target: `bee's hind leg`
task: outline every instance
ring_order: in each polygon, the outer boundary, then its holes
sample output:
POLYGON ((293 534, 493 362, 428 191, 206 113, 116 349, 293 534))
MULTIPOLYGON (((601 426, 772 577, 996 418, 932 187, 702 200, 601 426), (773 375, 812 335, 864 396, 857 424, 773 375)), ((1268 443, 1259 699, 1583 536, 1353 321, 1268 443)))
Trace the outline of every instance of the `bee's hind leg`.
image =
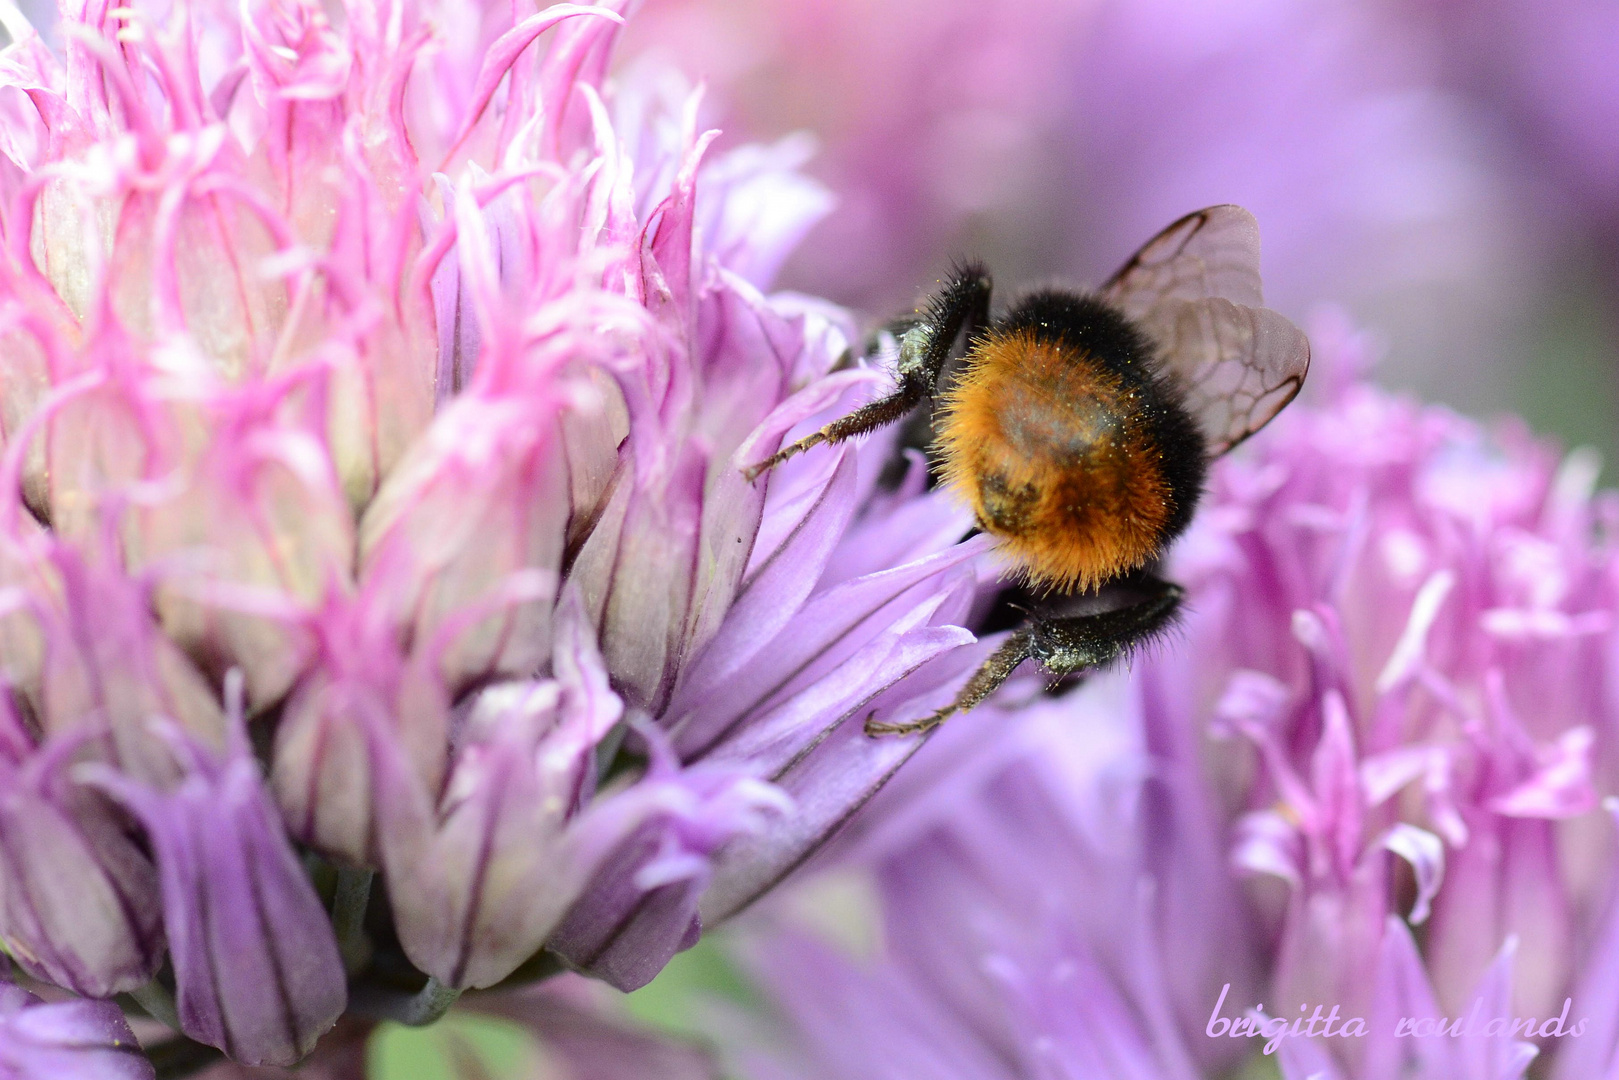
POLYGON ((913 734, 929 730, 941 723, 953 713, 970 709, 999 688, 1022 662, 1033 655, 1033 627, 1027 627, 1016 631, 989 656, 963 687, 952 704, 926 717, 899 723, 877 722, 868 718, 865 724, 865 733, 870 736, 913 734))
POLYGON ((1141 597, 1127 605, 1090 614, 1054 617, 1037 612, 985 660, 950 705, 924 718, 897 723, 866 722, 865 731, 868 736, 911 734, 932 729, 954 713, 969 710, 1000 687, 1024 659, 1035 659, 1049 672, 1059 678, 1105 667, 1158 636, 1173 624, 1185 591, 1178 585, 1150 575, 1140 575, 1130 583, 1141 597))
POLYGON ((1132 603, 1092 614, 1051 618, 1036 612, 1031 619, 1032 655, 1050 672, 1059 677, 1105 667, 1159 636, 1172 625, 1180 607, 1184 592, 1180 585, 1149 575, 1139 575, 1130 582, 1139 597, 1132 603))

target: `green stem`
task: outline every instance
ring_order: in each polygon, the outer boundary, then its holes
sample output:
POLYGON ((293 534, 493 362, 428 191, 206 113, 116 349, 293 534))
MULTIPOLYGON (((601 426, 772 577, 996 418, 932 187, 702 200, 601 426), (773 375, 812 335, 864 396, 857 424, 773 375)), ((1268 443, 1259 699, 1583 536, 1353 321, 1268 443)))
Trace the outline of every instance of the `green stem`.
POLYGON ((413 997, 401 1003, 391 1018, 406 1026, 419 1027, 434 1023, 444 1015, 462 994, 461 989, 446 986, 431 976, 426 985, 413 997))
POLYGON ((129 992, 129 996, 151 1017, 178 1032, 181 1028, 174 999, 171 993, 157 978, 129 992))
POLYGON ((338 868, 332 907, 332 919, 333 929, 346 970, 350 976, 363 969, 370 959, 372 946, 364 925, 375 875, 372 869, 338 868))

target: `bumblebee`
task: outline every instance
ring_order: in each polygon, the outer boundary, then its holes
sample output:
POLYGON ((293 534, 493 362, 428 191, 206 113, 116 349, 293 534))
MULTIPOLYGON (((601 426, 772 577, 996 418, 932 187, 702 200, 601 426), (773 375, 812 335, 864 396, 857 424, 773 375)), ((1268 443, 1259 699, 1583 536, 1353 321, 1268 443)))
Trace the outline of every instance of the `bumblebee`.
POLYGON ((1059 679, 1108 665, 1162 633, 1175 619, 1184 591, 1153 572, 1162 554, 1191 521, 1209 463, 1261 428, 1299 392, 1309 365, 1309 341, 1289 320, 1262 305, 1257 222, 1241 207, 1221 204, 1185 216, 1154 237, 1095 293, 1045 289, 1022 297, 1003 315, 990 318, 991 278, 977 263, 959 267, 900 335, 894 390, 745 470, 749 479, 816 444, 837 442, 902 419, 932 396, 962 334, 967 348, 952 379, 933 404, 934 458, 943 482, 972 507, 980 530, 993 535, 1033 601, 1024 620, 969 679, 949 706, 917 721, 865 724, 868 735, 920 733, 981 702, 1029 658, 1059 679), (1103 591, 1128 594, 1128 603, 1096 609, 1103 591))

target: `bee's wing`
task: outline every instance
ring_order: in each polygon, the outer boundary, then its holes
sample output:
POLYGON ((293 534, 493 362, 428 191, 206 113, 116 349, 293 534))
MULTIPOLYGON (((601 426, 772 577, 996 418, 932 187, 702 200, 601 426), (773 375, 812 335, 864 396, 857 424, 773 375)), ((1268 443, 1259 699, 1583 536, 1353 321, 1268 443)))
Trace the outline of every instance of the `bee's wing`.
POLYGON ((1101 289, 1101 296, 1139 324, 1161 348, 1166 367, 1186 388, 1188 405, 1205 436, 1212 456, 1222 454, 1262 427, 1298 393, 1309 365, 1309 344, 1304 334, 1282 315, 1263 307, 1259 267, 1259 232, 1254 217, 1241 207, 1227 204, 1199 210, 1173 223, 1135 254, 1101 289))

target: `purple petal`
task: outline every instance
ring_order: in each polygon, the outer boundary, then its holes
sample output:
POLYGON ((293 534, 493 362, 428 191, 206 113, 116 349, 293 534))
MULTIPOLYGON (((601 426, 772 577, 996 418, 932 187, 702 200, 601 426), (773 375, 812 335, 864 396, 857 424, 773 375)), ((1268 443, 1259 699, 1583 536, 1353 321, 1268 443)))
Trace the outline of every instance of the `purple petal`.
MULTIPOLYGON (((779 446, 785 435, 795 426, 830 409, 836 403, 842 403, 846 392, 858 388, 867 389, 866 398, 885 381, 882 375, 871 369, 852 369, 836 372, 814 381, 779 404, 758 425, 741 444, 735 456, 737 468, 745 468, 769 457, 779 446)), ((790 462, 781 471, 790 477, 795 463, 790 462)), ((774 550, 770 545, 763 545, 763 550, 774 550)), ((780 482, 772 472, 772 483, 780 482)))
POLYGON ((1376 688, 1381 692, 1386 692, 1412 676, 1426 661, 1429 633, 1444 603, 1455 583, 1455 574, 1448 570, 1435 572, 1421 587, 1412 603, 1407 623, 1377 679, 1376 688))
POLYGON ((1280 878, 1296 888, 1304 882, 1303 849, 1297 828, 1281 814, 1273 811, 1255 811, 1243 816, 1236 824, 1231 859, 1233 866, 1249 872, 1267 874, 1280 878))
POLYGON ((597 802, 589 802, 595 781, 596 747, 622 714, 622 701, 612 692, 577 595, 569 589, 559 609, 552 664, 557 679, 497 684, 477 696, 465 720, 448 780, 441 795, 413 775, 396 744, 379 731, 370 736, 371 757, 385 811, 382 822, 384 864, 401 942, 414 964, 450 987, 485 987, 497 982, 536 952, 623 836, 615 828, 634 832, 639 821, 598 823, 597 802))
POLYGON ((1326 836, 1336 858, 1342 859, 1344 865, 1352 864, 1361 847, 1364 800, 1359 780, 1356 752, 1348 710, 1341 695, 1330 690, 1323 700, 1324 730, 1312 760, 1312 783, 1316 799, 1315 820, 1306 820, 1306 828, 1326 836))
POLYGON ((1284 1039, 1277 1049, 1277 1064, 1282 1080, 1346 1080, 1346 1074, 1324 1047, 1322 1043, 1312 1039, 1290 1039, 1284 1039))
POLYGON ((649 983, 675 953, 695 944, 702 930, 696 915, 698 899, 707 879, 707 860, 700 858, 681 860, 666 883, 645 881, 639 871, 660 858, 671 862, 666 827, 660 820, 645 823, 635 835, 624 841, 598 872, 598 884, 588 889, 547 941, 548 948, 566 959, 572 967, 628 992, 649 983))
POLYGON ((1505 816, 1556 819, 1578 816, 1597 808, 1597 797, 1590 777, 1590 753, 1594 736, 1591 728, 1582 726, 1566 732, 1548 749, 1538 770, 1514 789, 1492 800, 1487 804, 1490 809, 1505 816))
POLYGON ((1240 670, 1233 673, 1215 709, 1214 724, 1237 730, 1246 730, 1250 727, 1268 729, 1279 720, 1288 701, 1289 693, 1286 686, 1273 677, 1262 672, 1247 670, 1240 670))
POLYGON ((796 171, 814 155, 814 140, 799 132, 768 146, 744 146, 723 155, 703 170, 696 211, 705 246, 719 263, 761 289, 769 287, 785 257, 796 247, 803 234, 832 209, 835 197, 821 184, 796 171))
POLYGON ((1543 1015, 1560 1007, 1577 960, 1572 948, 1576 927, 1568 883, 1560 868, 1554 833, 1556 823, 1537 819, 1496 817, 1483 812, 1468 813, 1470 839, 1466 847, 1447 853, 1446 885, 1435 897, 1425 948, 1429 970, 1442 998, 1451 1002, 1466 994, 1481 977, 1507 937, 1515 936, 1522 942, 1515 962, 1513 1015, 1543 1015))
POLYGON ((225 721, 214 693, 190 659, 159 629, 151 615, 152 599, 148 585, 123 573, 111 552, 101 551, 92 559, 72 544, 53 541, 48 549, 50 567, 59 575, 63 609, 59 622, 50 621, 43 693, 46 731, 74 731, 94 712, 103 715, 111 736, 111 751, 121 769, 152 782, 163 782, 173 775, 168 749, 151 737, 146 723, 153 714, 171 717, 193 736, 222 747, 225 721))
POLYGON ((1397 1025, 1404 1018, 1437 1018, 1442 1014, 1421 957, 1405 923, 1392 915, 1386 922, 1371 1003, 1366 1014, 1370 1032, 1362 1074, 1367 1077, 1413 1075, 1438 1079, 1452 1062, 1451 1040, 1394 1038, 1397 1025))
POLYGON ((707 691, 732 677, 791 621, 808 596, 854 512, 853 493, 855 470, 853 458, 840 457, 837 467, 791 535, 747 579, 712 640, 684 674, 682 685, 667 712, 679 718, 707 691))
POLYGON ((564 20, 577 15, 590 15, 607 20, 615 24, 622 23, 622 17, 610 10, 566 3, 554 5, 528 17, 500 36, 487 50, 472 90, 472 100, 461 131, 455 139, 456 145, 463 141, 493 96, 499 84, 524 50, 542 33, 564 20))
POLYGON ((607 837, 619 829, 619 840, 599 864, 592 882, 546 944, 574 967, 628 991, 649 982, 676 952, 694 945, 699 935, 698 902, 710 879, 712 854, 737 836, 758 833, 773 819, 787 815, 792 805, 779 791, 739 770, 702 766, 678 771, 666 761, 628 791, 586 814, 608 824, 581 823, 607 837))
POLYGON ((622 481, 579 555, 569 576, 581 592, 597 626, 607 663, 627 698, 655 713, 662 709, 677 674, 679 644, 692 596, 703 518, 703 491, 709 463, 701 446, 689 442, 681 447, 667 474, 654 477, 649 487, 622 481))
POLYGON ((65 742, 48 747, 20 769, 0 759, 0 933, 15 959, 32 974, 89 996, 102 997, 144 985, 162 964, 163 942, 157 871, 129 835, 120 814, 98 794, 79 788, 62 775, 75 747, 65 742))
POLYGON ((931 625, 925 621, 953 598, 935 595, 897 620, 891 631, 858 651, 835 669, 780 704, 749 718, 748 723, 732 736, 718 743, 704 757, 704 761, 746 763, 765 775, 776 776, 821 739, 830 728, 932 660, 976 642, 971 632, 954 625, 931 625))
POLYGON ((806 1048, 792 1047, 789 1061, 798 1068, 788 1069, 785 1062, 763 1075, 840 1077, 850 1080, 878 1080, 885 1077, 928 1077, 991 1080, 1016 1075, 993 1047, 986 1047, 959 1015, 900 972, 884 967, 868 972, 828 946, 795 932, 780 933, 754 953, 751 968, 790 1012, 801 1031, 806 1048))
POLYGON ((589 871, 563 836, 564 816, 572 807, 581 783, 577 769, 592 762, 592 744, 558 755, 550 775, 537 766, 549 756, 541 734, 554 720, 558 694, 554 685, 540 684, 487 692, 485 707, 499 715, 480 724, 486 731, 461 748, 437 810, 391 748, 380 742, 373 748, 383 799, 383 861, 401 943, 414 964, 450 987, 484 987, 499 981, 535 952, 585 881, 589 871))
POLYGON ((753 663, 730 680, 713 686, 702 699, 703 708, 680 717, 673 730, 676 746, 684 758, 707 751, 749 713, 767 707, 836 669, 863 645, 887 631, 909 591, 925 584, 933 588, 936 576, 984 553, 989 540, 978 538, 913 563, 840 584, 813 596, 763 653, 761 662, 753 663))
POLYGON ((1427 919, 1433 897, 1437 894, 1443 880, 1444 864, 1444 845, 1436 835, 1401 821, 1393 827, 1383 837, 1382 843, 1385 848, 1405 859, 1412 869, 1417 883, 1417 896, 1408 917, 1411 925, 1419 925, 1427 919))
MULTIPOLYGON (((1578 1040, 1560 1040, 1552 1075, 1558 1080, 1584 1080, 1591 1077, 1612 1078, 1619 1067, 1619 892, 1609 896, 1606 910, 1595 928, 1587 951, 1589 958, 1571 991, 1580 1016, 1588 1024, 1578 1040)), ((1619 820, 1619 801, 1611 797, 1604 801, 1604 809, 1613 817, 1619 820)))
POLYGON ((553 589, 539 596, 503 599, 503 591, 519 574, 540 575, 553 582, 560 572, 571 508, 567 458, 562 451, 561 417, 555 388, 529 395, 494 396, 480 391, 462 394, 444 407, 382 485, 361 522, 360 549, 366 594, 410 629, 420 651, 442 652, 437 664, 451 690, 497 675, 523 677, 536 671, 549 653, 553 589))
POLYGON ((759 836, 736 839, 718 853, 712 882, 700 903, 704 924, 713 926, 742 910, 803 862, 860 808, 923 745, 920 736, 872 739, 864 734, 863 716, 851 716, 777 781, 795 802, 794 811, 759 836))
POLYGON ((14 986, 4 985, 0 994, 0 1075, 10 1080, 151 1080, 156 1076, 153 1065, 146 1059, 120 1009, 109 1001, 66 1001, 46 1003, 14 986))
POLYGON ((450 705, 447 690, 424 649, 412 658, 404 654, 391 621, 390 574, 373 573, 359 597, 332 597, 313 620, 321 643, 321 656, 284 707, 275 734, 271 781, 290 833, 299 840, 354 863, 376 865, 381 795, 373 742, 381 737, 393 743, 420 784, 437 789, 446 767, 450 705))
POLYGON ((327 915, 292 849, 250 754, 240 741, 223 760, 176 732, 172 738, 191 755, 192 769, 173 791, 159 791, 136 783, 101 766, 85 766, 86 778, 123 803, 144 825, 162 879, 165 925, 176 982, 178 1009, 184 1033, 248 1064, 290 1065, 301 1059, 336 1021, 346 1002, 346 980, 327 915))
MULTIPOLYGON (((915 451, 907 450, 908 468, 903 486, 887 497, 880 491, 866 493, 866 508, 838 546, 822 578, 823 587, 915 561, 953 546, 972 529, 972 512, 950 492, 937 490, 925 495, 922 487, 928 476, 927 460, 915 451)), ((868 471, 867 461, 862 461, 862 476, 868 471)))
MULTIPOLYGON (((1460 1066, 1452 1075, 1459 1074, 1471 1080, 1520 1080, 1539 1051, 1533 1043, 1515 1040, 1510 1034, 1465 1040, 1459 1052, 1460 1066)), ((1477 1002, 1477 1014, 1485 1017, 1512 1016, 1514 1000, 1514 972, 1518 943, 1516 937, 1509 936, 1503 943, 1483 975, 1469 1000, 1477 1002)))
MULTIPOLYGON (((459 248, 440 260, 430 280, 438 338, 438 359, 435 377, 435 402, 438 409, 444 408, 458 390, 469 383, 481 350, 482 329, 460 271, 459 248)), ((454 204, 455 190, 448 177, 438 174, 433 178, 442 203, 446 208, 454 204)))
MULTIPOLYGON (((548 119, 543 134, 547 156, 554 160, 567 160, 577 148, 590 142, 591 121, 575 98, 584 98, 583 89, 599 89, 611 57, 612 47, 618 36, 621 23, 603 19, 579 19, 562 23, 555 36, 539 77, 540 112, 548 119)), ((630 0, 610 0, 600 5, 605 13, 622 15, 630 0)))

